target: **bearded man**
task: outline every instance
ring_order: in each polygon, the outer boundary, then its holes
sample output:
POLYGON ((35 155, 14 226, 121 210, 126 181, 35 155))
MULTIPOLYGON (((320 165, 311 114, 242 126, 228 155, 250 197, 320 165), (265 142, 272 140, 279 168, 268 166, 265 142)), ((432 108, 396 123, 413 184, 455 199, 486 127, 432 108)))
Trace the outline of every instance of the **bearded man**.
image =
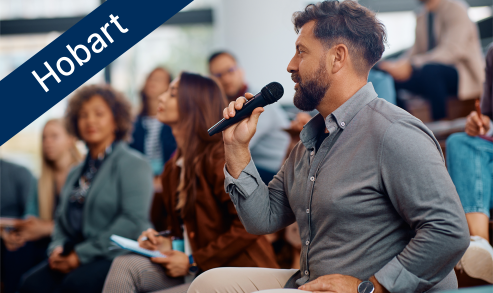
MULTIPOLYGON (((307 123, 300 135, 300 140, 279 172, 267 187, 261 180, 248 150, 248 142, 253 137, 262 108, 257 108, 250 117, 223 131, 226 158, 225 173, 225 186, 247 231, 254 234, 266 234, 275 232, 297 221, 302 242, 300 270, 249 268, 221 268, 205 272, 194 281, 188 292, 252 292, 262 290, 285 291, 290 289, 321 292, 434 292, 457 288, 457 280, 453 268, 469 245, 468 228, 458 195, 446 169, 439 144, 429 129, 420 121, 401 109, 377 97, 371 83, 367 83, 368 71, 381 57, 384 50, 385 30, 374 14, 354 1, 347 0, 343 2, 329 1, 308 5, 304 11, 295 13, 293 17, 295 29, 299 34, 295 44, 297 52, 287 67, 295 84, 294 105, 303 110, 318 110, 319 114, 307 123)), ((227 120, 245 103, 245 98, 239 98, 223 111, 227 120)))

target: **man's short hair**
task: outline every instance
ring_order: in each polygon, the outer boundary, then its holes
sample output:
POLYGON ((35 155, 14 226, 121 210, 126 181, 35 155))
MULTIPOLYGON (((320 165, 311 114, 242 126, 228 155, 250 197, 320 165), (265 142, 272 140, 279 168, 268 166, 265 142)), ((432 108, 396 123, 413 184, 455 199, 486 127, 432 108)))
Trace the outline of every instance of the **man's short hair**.
POLYGON ((221 51, 217 51, 210 55, 210 57, 208 59, 208 64, 211 64, 212 61, 221 55, 223 55, 224 54, 229 56, 230 57, 237 63, 237 60, 233 54, 227 51, 223 50, 221 51))
POLYGON ((386 37, 385 26, 378 20, 373 12, 352 0, 348 0, 341 2, 334 0, 331 0, 307 5, 304 11, 299 11, 294 13, 292 19, 296 33, 307 23, 313 20, 316 22, 314 29, 314 36, 321 41, 328 49, 339 43, 345 44, 348 48, 350 56, 358 56, 356 62, 357 69, 370 69, 381 57, 385 49, 386 37))

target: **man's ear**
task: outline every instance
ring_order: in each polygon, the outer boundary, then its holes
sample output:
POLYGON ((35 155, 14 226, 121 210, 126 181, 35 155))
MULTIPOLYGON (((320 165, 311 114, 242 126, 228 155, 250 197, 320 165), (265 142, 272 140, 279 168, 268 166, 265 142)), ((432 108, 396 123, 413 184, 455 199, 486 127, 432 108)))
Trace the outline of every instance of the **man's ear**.
POLYGON ((332 74, 336 73, 340 70, 348 63, 348 59, 349 55, 347 46, 343 44, 336 44, 331 50, 331 55, 330 53, 331 59, 332 67, 332 74))

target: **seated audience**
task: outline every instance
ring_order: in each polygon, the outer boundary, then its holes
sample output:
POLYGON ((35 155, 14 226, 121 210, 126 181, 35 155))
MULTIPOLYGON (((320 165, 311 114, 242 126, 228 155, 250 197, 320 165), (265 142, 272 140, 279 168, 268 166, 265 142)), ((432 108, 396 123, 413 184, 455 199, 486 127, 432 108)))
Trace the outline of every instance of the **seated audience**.
MULTIPOLYGON (((281 107, 279 103, 274 103, 265 108, 265 114, 260 118, 256 133, 250 144, 250 150, 255 163, 262 179, 266 184, 271 180, 280 168, 284 160, 285 154, 290 142, 289 135, 282 130, 289 127, 289 121, 286 114, 281 107)), ((230 52, 220 51, 211 55, 209 59, 209 70, 210 74, 217 78, 222 86, 229 102, 234 101, 239 97, 244 95, 247 91, 257 94, 261 89, 249 89, 244 79, 244 75, 243 71, 239 66, 234 56, 230 52)))
MULTIPOLYGON (((447 117, 447 98, 451 96, 458 96, 461 100, 479 97, 481 85, 484 80, 482 53, 476 24, 469 19, 467 11, 468 7, 464 1, 454 0, 420 0, 424 5, 424 9, 417 17, 415 43, 403 58, 395 62, 384 61, 379 64, 379 68, 389 73, 395 80, 396 91, 403 89, 421 96, 430 101, 432 110, 432 116, 435 121, 447 117)), ((398 105, 404 106, 403 102, 398 98, 398 105)))
POLYGON ((141 110, 133 126, 132 140, 129 146, 143 153, 150 163, 157 181, 159 181, 158 176, 162 173, 164 165, 176 148, 176 143, 171 131, 170 127, 164 124, 160 123, 156 117, 157 113, 158 97, 167 90, 171 81, 171 75, 166 69, 159 67, 151 72, 147 78, 144 86, 140 93, 141 97, 141 110))
POLYGON ((68 134, 62 120, 54 119, 47 122, 43 130, 42 139, 42 167, 41 174, 38 184, 37 193, 33 192, 27 202, 25 211, 26 219, 17 221, 16 230, 20 237, 17 246, 22 246, 26 245, 25 249, 21 249, 19 253, 14 254, 10 253, 6 255, 8 263, 6 266, 10 272, 10 274, 18 268, 23 268, 14 276, 10 276, 6 282, 18 285, 21 275, 34 266, 46 259, 46 250, 48 246, 53 229, 53 216, 59 201, 59 196, 60 192, 70 168, 81 160, 81 156, 75 145, 75 138, 68 134))
POLYGON ((486 56, 486 77, 481 104, 481 119, 476 111, 472 112, 467 119, 465 133, 452 134, 448 139, 446 145, 447 162, 450 175, 455 185, 465 212, 471 237, 470 246, 459 263, 459 267, 463 269, 469 276, 482 279, 493 284, 493 249, 489 242, 489 227, 490 211, 493 207, 493 76, 493 46, 491 46, 486 56))
MULTIPOLYGON (((224 178, 223 168, 225 160, 222 133, 210 137, 207 132, 208 128, 222 118, 222 112, 227 102, 216 82, 211 79, 200 75, 184 72, 170 84, 170 89, 159 98, 158 119, 171 127, 178 146, 177 152, 167 163, 162 175, 163 192, 154 198, 151 216, 156 230, 170 230, 170 237, 184 239, 184 251, 172 250, 171 240, 167 237, 155 237, 157 232, 152 228, 144 231, 139 238, 139 246, 153 250, 160 250, 167 258, 150 258, 133 254, 121 256, 115 259, 107 278, 103 292, 147 292, 169 288, 184 283, 183 277, 193 270, 200 272, 221 266, 246 267, 277 267, 272 248, 264 236, 257 236, 247 233, 239 219, 234 206, 224 188, 224 178), (142 240, 145 236, 150 240, 142 240)), ((188 283, 179 289, 186 291, 188 283)))
POLYGON ((55 224, 49 249, 49 259, 28 273, 21 285, 20 292, 101 292, 105 278, 113 258, 121 254, 122 250, 110 250, 110 236, 114 234, 135 239, 146 225, 152 194, 152 172, 148 163, 141 154, 130 149, 124 141, 129 133, 131 126, 130 106, 123 96, 108 86, 86 86, 77 91, 70 101, 66 113, 67 127, 72 134, 86 143, 88 151, 85 161, 71 170, 61 191, 60 202, 55 219, 55 224))
POLYGON ((0 216, 2 220, 0 223, 1 267, 0 265, 1 279, 0 279, 3 284, 2 292, 8 293, 12 293, 16 291, 21 276, 34 265, 42 260, 43 254, 32 245, 27 245, 17 228, 25 212, 26 204, 29 198, 35 196, 36 192, 36 181, 32 174, 26 168, 10 162, 0 159, 0 216), (16 220, 4 222, 4 218, 10 218, 16 220))
POLYGON ((37 194, 29 199, 26 208, 26 218, 22 223, 20 227, 20 232, 25 241, 35 241, 44 238, 49 238, 53 231, 55 211, 60 201, 60 194, 70 169, 81 161, 82 157, 75 144, 77 139, 69 134, 62 120, 58 119, 53 119, 46 123, 42 133, 42 166, 40 178, 38 182, 37 194))

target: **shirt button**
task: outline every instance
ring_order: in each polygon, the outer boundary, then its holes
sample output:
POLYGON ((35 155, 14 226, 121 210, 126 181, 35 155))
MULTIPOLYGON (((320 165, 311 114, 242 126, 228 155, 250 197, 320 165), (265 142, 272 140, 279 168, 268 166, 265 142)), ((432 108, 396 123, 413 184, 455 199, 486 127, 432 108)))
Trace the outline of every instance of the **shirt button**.
POLYGON ((313 181, 311 182, 315 181, 315 177, 313 175, 311 178, 310 176, 310 181, 313 181))
POLYGON ((315 153, 315 151, 311 151, 310 155, 313 156, 315 153))
POLYGON ((193 231, 189 233, 190 238, 193 239, 195 237, 195 233, 193 231))
POLYGON ((309 245, 310 241, 307 240, 305 243, 307 244, 305 245, 309 245))
POLYGON ((307 275, 309 275, 309 271, 307 270, 305 270, 304 274, 307 275))
POLYGON ((341 122, 340 124, 342 128, 343 127, 346 125, 345 122, 341 122))
POLYGON ((306 209, 306 213, 309 213, 309 209, 306 209))

